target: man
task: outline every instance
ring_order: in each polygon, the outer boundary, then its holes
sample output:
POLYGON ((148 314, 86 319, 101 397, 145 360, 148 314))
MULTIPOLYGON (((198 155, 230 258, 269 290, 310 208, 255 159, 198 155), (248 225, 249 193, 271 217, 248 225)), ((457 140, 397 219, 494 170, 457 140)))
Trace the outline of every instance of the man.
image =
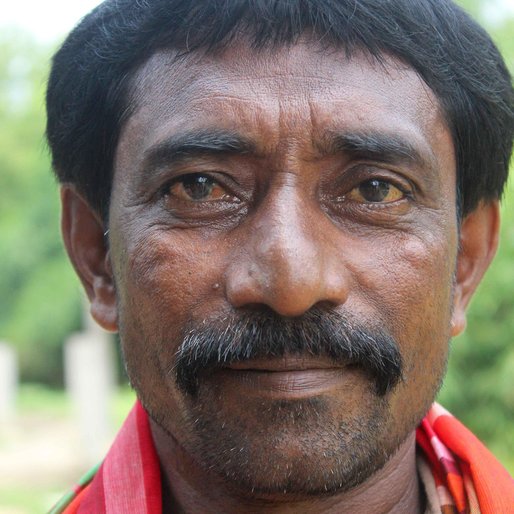
POLYGON ((48 90, 48 137, 62 191, 64 242, 89 297, 94 318, 105 329, 119 332, 128 374, 139 400, 102 465, 85 479, 54 511, 72 513, 238 513, 242 512, 351 513, 514 512, 514 483, 505 470, 460 423, 433 402, 445 373, 449 339, 464 330, 466 307, 496 251, 499 225, 498 203, 507 175, 514 130, 513 91, 509 74, 491 39, 450 0, 107 0, 81 22, 54 58, 48 90))

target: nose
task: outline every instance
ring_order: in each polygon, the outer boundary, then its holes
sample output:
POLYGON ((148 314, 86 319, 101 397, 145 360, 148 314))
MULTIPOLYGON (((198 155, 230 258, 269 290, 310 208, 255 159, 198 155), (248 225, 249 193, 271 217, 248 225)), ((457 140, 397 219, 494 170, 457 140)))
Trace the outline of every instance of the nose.
POLYGON ((284 317, 299 317, 317 304, 341 305, 346 301, 348 294, 347 272, 340 258, 340 252, 337 247, 338 239, 334 235, 338 231, 321 210, 308 206, 297 198, 278 198, 276 202, 263 205, 252 223, 247 226, 232 255, 226 277, 226 292, 229 302, 236 308, 253 307, 265 305, 284 317))

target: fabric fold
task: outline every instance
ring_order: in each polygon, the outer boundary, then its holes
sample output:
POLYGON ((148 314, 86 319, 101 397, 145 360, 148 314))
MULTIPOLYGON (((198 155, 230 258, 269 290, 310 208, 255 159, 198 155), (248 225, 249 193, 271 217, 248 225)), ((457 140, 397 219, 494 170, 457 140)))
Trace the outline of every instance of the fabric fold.
MULTIPOLYGON (((439 404, 434 403, 416 431, 416 442, 428 463, 435 482, 442 514, 514 514, 514 480, 483 444, 461 423, 439 404)), ((148 416, 139 402, 136 402, 102 464, 91 472, 51 510, 49 514, 162 514, 162 498, 160 465, 151 434, 148 416)))

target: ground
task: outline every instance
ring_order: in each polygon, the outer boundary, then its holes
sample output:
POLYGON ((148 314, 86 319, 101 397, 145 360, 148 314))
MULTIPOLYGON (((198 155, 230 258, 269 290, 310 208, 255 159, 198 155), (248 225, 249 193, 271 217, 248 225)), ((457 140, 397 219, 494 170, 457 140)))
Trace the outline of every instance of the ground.
MULTIPOLYGON (((35 386, 22 386, 18 396, 17 411, 12 420, 0 423, 0 514, 40 514, 46 511, 91 467, 87 457, 80 453, 81 444, 79 432, 74 420, 70 403, 63 392, 51 391, 35 386)), ((112 435, 114 436, 134 401, 133 393, 127 389, 123 389, 114 395, 112 403, 112 435)))

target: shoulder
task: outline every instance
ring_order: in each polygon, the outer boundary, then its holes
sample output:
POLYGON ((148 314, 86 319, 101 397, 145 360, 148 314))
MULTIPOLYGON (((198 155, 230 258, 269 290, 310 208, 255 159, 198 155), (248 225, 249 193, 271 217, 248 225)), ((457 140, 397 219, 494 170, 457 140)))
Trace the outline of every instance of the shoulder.
POLYGON ((101 465, 101 462, 85 474, 73 488, 62 497, 48 513, 49 514, 74 514, 77 510, 81 500, 98 472, 101 465))

